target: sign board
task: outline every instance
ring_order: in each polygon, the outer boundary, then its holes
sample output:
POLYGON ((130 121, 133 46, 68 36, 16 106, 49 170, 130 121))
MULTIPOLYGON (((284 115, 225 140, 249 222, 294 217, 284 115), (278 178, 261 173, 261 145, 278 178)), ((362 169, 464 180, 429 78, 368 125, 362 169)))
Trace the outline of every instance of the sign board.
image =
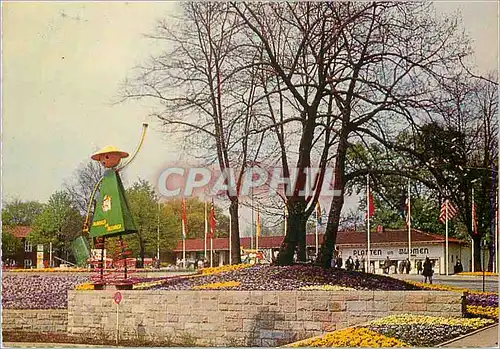
POLYGON ((39 269, 43 269, 44 267, 44 259, 43 261, 44 254, 43 249, 44 251, 44 247, 42 244, 38 244, 40 245, 37 245, 37 268, 39 269))
POLYGON ((116 292, 113 296, 113 300, 115 303, 115 304, 119 305, 122 299, 122 296, 120 292, 116 292))
MULTIPOLYGON (((101 255, 102 249, 92 249, 90 255, 90 259, 93 261, 100 261, 101 259, 101 255)), ((104 249, 104 260, 106 260, 106 249, 104 249)))
MULTIPOLYGON (((82 267, 86 265, 87 261, 90 257, 90 246, 87 239, 85 237, 81 236, 80 236, 73 241, 71 247, 72 247, 72 251, 78 266, 82 267)), ((100 256, 100 251, 99 254, 100 256)))

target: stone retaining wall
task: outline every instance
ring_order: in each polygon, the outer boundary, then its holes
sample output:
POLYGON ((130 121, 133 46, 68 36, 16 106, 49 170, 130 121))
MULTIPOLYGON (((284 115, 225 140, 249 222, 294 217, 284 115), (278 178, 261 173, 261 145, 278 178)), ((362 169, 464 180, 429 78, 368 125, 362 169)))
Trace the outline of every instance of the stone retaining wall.
POLYGON ((47 310, 49 309, 38 309, 34 310, 28 309, 24 309, 20 310, 16 309, 3 309, 2 310, 2 331, 29 332, 36 332, 67 333, 67 326, 68 314, 67 309, 47 310))
MULTIPOLYGON (((154 339, 183 338, 196 339, 197 345, 226 346, 246 345, 251 346, 274 346, 317 335, 389 315, 409 312, 428 315, 462 316, 462 301, 460 293, 439 291, 360 291, 350 292, 308 291, 178 291, 153 290, 155 291, 121 291, 123 299, 119 307, 120 338, 154 339)), ((68 312, 68 333, 72 335, 85 336, 114 336, 116 331, 116 306, 112 299, 113 291, 69 291, 68 312)))

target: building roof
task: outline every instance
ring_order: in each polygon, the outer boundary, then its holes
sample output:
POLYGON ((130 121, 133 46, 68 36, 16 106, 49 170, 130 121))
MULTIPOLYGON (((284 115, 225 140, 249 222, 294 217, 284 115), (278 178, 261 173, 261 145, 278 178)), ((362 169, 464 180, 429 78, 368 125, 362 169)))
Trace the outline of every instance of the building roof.
POLYGON ((32 230, 33 229, 29 226, 7 226, 3 225, 1 229, 11 234, 15 237, 18 238, 25 238, 32 230))
MULTIPOLYGON (((371 232, 371 246, 403 245, 408 243, 408 231, 405 229, 397 229, 395 230, 387 230, 380 232, 371 232)), ((366 232, 352 231, 339 231, 337 234, 336 245, 340 247, 353 247, 366 245, 366 232)), ((445 242, 445 237, 440 235, 428 233, 416 229, 412 229, 411 234, 412 242, 422 244, 439 244, 445 242)), ((283 240, 284 236, 263 236, 259 238, 259 249, 279 248, 283 240)), ((204 239, 186 239, 185 243, 186 247, 186 251, 204 251, 204 239)), ((228 238, 216 238, 212 240, 214 250, 228 250, 228 238)), ((240 240, 240 245, 243 249, 247 249, 251 248, 251 237, 242 237, 240 240)), ((315 234, 308 234, 306 237, 306 243, 308 247, 315 247, 315 234)), ((176 248, 172 251, 177 252, 182 251, 182 241, 178 241, 176 248)), ((467 243, 451 237, 447 240, 451 243, 467 243)), ((318 237, 319 243, 322 243, 324 235, 321 232, 318 237)), ((207 250, 210 250, 210 241, 207 241, 207 250)), ((253 245, 255 246, 255 240, 253 245)))

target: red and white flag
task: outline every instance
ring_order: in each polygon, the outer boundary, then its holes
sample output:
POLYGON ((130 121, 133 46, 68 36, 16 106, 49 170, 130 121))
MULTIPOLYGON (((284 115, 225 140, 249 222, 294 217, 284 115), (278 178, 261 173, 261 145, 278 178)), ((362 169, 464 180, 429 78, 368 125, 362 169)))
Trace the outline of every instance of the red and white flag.
POLYGON ((441 206, 441 210, 440 215, 438 219, 438 222, 443 223, 447 222, 446 221, 446 220, 450 220, 454 218, 458 213, 458 211, 451 203, 447 198, 442 204, 441 206))
POLYGON ((477 225, 477 221, 476 214, 477 216, 476 210, 476 206, 475 202, 473 202, 472 207, 472 220, 473 234, 478 234, 477 225))
POLYGON ((369 218, 368 217, 368 216, 371 217, 374 215, 374 202, 372 194, 369 188, 368 189, 368 198, 367 213, 365 213, 365 219, 369 218))
POLYGON ((187 224, 186 205, 184 197, 182 200, 181 207, 181 213, 182 231, 182 238, 183 240, 186 239, 187 233, 187 224))

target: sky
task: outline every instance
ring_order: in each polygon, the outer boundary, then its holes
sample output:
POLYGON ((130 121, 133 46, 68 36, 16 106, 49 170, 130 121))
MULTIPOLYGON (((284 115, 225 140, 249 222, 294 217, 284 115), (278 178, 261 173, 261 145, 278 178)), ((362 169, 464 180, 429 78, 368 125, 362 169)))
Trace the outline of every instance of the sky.
MULTIPOLYGON (((179 4, 174 2, 18 2, 2 1, 2 196, 4 201, 16 198, 46 202, 51 195, 74 176, 76 169, 87 160, 95 150, 109 144, 132 153, 139 141, 142 122, 149 121, 150 125, 142 150, 122 175, 126 186, 141 177, 156 185, 159 174, 168 163, 183 159, 175 135, 162 134, 160 125, 148 119, 149 107, 138 102, 115 103, 119 95, 120 84, 132 73, 132 69, 162 48, 142 36, 152 32, 155 21, 176 10, 179 4)), ((483 73, 498 68, 498 5, 497 1, 481 2, 477 1, 461 2, 444 1, 436 4, 437 10, 445 12, 461 11, 466 29, 473 40, 476 54, 477 72, 483 73)), ((345 206, 352 207, 358 200, 351 197, 345 206)))

